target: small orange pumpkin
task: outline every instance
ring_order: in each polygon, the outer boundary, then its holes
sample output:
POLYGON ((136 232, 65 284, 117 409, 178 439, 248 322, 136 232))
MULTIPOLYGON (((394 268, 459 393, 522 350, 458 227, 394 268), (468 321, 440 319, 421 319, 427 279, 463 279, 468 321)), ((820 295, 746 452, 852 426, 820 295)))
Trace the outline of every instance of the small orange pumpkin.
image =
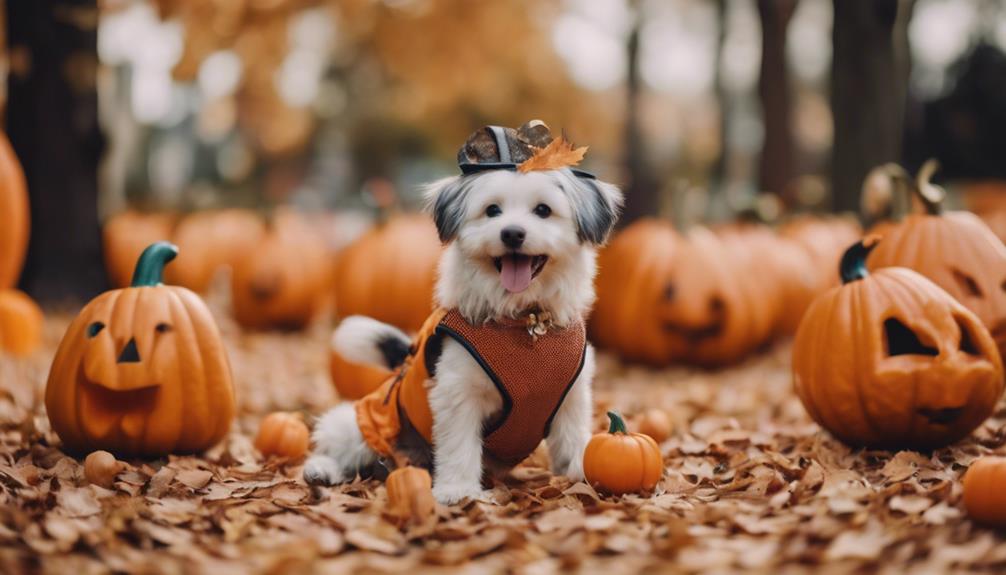
POLYGON ((432 493, 432 480, 429 472, 422 468, 411 466, 405 466, 397 469, 389 474, 386 480, 386 486, 388 501, 388 512, 395 517, 405 520, 421 522, 434 516, 436 509, 436 502, 432 493))
POLYGON ((0 286, 0 290, 13 288, 17 284, 27 250, 30 228, 30 219, 29 202, 24 172, 11 144, 4 132, 0 131, 0 223, 0 286))
POLYGON ((137 259, 146 247, 158 241, 167 241, 171 239, 176 218, 173 213, 145 212, 126 210, 110 217, 104 224, 102 230, 103 253, 107 275, 112 286, 116 288, 128 287, 137 259))
POLYGON ((212 446, 226 435, 236 412, 230 367, 225 348, 212 315, 201 299, 186 288, 161 284, 163 268, 178 253, 175 245, 160 241, 147 248, 139 258, 131 287, 104 292, 87 304, 69 326, 59 346, 50 371, 44 398, 50 423, 68 450, 78 452, 105 449, 117 455, 163 456, 170 453, 197 452, 212 446))
POLYGON ((327 248, 320 236, 294 211, 281 211, 273 216, 266 233, 252 250, 246 252, 234 266, 231 289, 235 319, 244 327, 256 329, 276 328, 299 329, 308 324, 322 308, 330 296, 331 262, 327 248))
POLYGON ((261 423, 254 442, 256 449, 266 456, 275 456, 295 459, 305 456, 309 446, 310 432, 299 413, 275 412, 265 417, 261 423))
POLYGON ((17 356, 29 355, 39 348, 41 344, 44 319, 43 312, 35 302, 26 294, 17 290, 2 290, 0 294, 0 349, 17 356))
POLYGON ((435 227, 430 218, 422 214, 403 214, 391 217, 365 233, 342 252, 337 260, 335 275, 335 303, 337 316, 364 315, 397 326, 408 332, 418 330, 432 310, 437 265, 442 249, 435 227))
POLYGON ((648 409, 637 418, 636 427, 641 434, 646 435, 654 439, 656 442, 661 443, 670 437, 672 432, 673 427, 670 419, 665 411, 658 409, 648 409))
POLYGON ((126 468, 126 463, 116 460, 115 456, 106 451, 100 450, 91 453, 85 458, 84 465, 84 474, 89 483, 97 485, 106 488, 111 488, 118 474, 126 468))
POLYGON ((586 447, 583 458, 584 473, 588 482, 600 491, 615 495, 636 492, 647 492, 653 490, 663 473, 663 464, 661 452, 653 438, 639 433, 629 433, 621 416, 613 411, 608 411, 610 426, 608 432, 595 434, 586 447))
POLYGON ((1006 482, 1006 457, 985 456, 974 461, 965 474, 963 480, 963 501, 969 516, 978 523, 996 527, 1006 527, 1006 489, 1002 489, 1006 482))
POLYGON ((179 248, 179 257, 166 271, 166 280, 173 285, 179 285, 201 293, 209 288, 213 279, 220 270, 234 265, 252 251, 265 233, 265 225, 260 216, 252 211, 232 208, 228 209, 196 212, 182 219, 174 231, 172 240, 179 248))
POLYGON ((1006 354, 1006 247, 979 218, 970 212, 956 211, 944 212, 942 205, 945 191, 929 182, 936 167, 935 162, 929 161, 920 171, 912 189, 926 213, 913 213, 887 232, 884 239, 871 254, 867 262, 870 270, 898 266, 913 269, 931 280, 977 315, 991 332, 1002 354, 1006 354))
POLYGON ((967 435, 991 414, 1003 391, 1003 366, 993 339, 977 317, 935 284, 914 271, 904 268, 883 268, 869 274, 864 266, 874 238, 854 244, 845 254, 839 267, 843 285, 833 288, 814 301, 801 322, 792 351, 795 390, 812 418, 842 441, 854 446, 899 449, 927 449, 947 445, 967 435))
POLYGON ((348 361, 344 358, 332 347, 330 351, 330 371, 331 379, 342 400, 355 400, 363 397, 379 387, 392 375, 392 371, 381 367, 369 365, 363 365, 348 361))

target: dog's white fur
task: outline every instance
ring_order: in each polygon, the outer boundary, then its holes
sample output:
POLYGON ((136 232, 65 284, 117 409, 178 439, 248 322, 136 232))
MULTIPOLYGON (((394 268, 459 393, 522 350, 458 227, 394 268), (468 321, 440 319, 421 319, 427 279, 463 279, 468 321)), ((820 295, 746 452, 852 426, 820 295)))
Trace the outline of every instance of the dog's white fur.
MULTIPOLYGON (((584 318, 594 300, 595 246, 604 241, 621 204, 621 194, 613 185, 582 180, 567 170, 524 173, 497 171, 442 180, 428 187, 428 197, 443 240, 450 242, 441 258, 436 293, 438 306, 457 309, 473 325, 496 318, 515 317, 533 307, 550 312, 556 326, 562 327, 584 318), (507 253, 500 238, 503 227, 518 224, 527 231, 522 253, 549 256, 545 267, 525 291, 515 294, 505 291, 492 259, 507 253), (552 215, 541 219, 533 210, 542 203, 551 207, 552 215), (487 217, 486 208, 493 203, 502 209, 500 216, 487 217)), ((446 338, 427 392, 433 417, 434 496, 447 505, 468 498, 486 499, 481 486, 483 471, 482 424, 502 409, 502 398, 489 377, 465 348, 451 338, 446 338)), ((313 436, 315 451, 305 464, 304 475, 307 482, 330 484, 351 480, 360 471, 377 463, 378 456, 363 442, 352 403, 342 403, 318 419, 313 436)), ((553 472, 578 480, 583 477, 582 456, 591 431, 592 408, 591 385, 594 373, 594 351, 588 344, 583 368, 554 418, 547 439, 553 472)), ((386 337, 405 338, 399 330, 368 318, 352 317, 343 321, 332 337, 334 348, 348 360, 364 363, 385 363, 375 343, 386 337)))

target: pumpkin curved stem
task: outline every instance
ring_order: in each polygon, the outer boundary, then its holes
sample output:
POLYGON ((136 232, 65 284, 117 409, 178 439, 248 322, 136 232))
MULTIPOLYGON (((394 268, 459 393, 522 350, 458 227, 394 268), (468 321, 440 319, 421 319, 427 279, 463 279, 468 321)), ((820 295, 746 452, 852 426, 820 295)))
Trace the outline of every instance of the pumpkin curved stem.
POLYGON ((931 183, 931 179, 939 167, 939 162, 934 159, 928 159, 920 169, 917 175, 915 185, 912 187, 916 195, 922 203, 928 215, 938 215, 942 213, 943 209, 943 203, 946 193, 941 187, 931 183))
POLYGON ((849 247, 844 253, 840 262, 839 271, 842 283, 845 284, 866 278, 869 274, 866 264, 866 258, 879 242, 879 236, 871 235, 849 247))
POLYGON ((178 247, 169 242, 161 241, 150 245, 143 251, 138 260, 131 283, 131 287, 157 286, 163 283, 163 269, 166 264, 174 259, 178 253, 178 247))
POLYGON ((627 428, 621 416, 616 411, 608 411, 607 414, 610 420, 609 433, 613 434, 618 433, 628 433, 627 428))

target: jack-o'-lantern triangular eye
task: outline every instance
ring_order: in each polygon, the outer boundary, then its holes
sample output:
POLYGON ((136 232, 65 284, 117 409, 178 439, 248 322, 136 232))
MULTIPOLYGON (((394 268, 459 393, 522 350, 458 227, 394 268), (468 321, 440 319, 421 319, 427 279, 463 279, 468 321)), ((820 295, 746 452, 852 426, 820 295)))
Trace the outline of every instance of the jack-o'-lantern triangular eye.
POLYGON ((884 331, 887 354, 890 356, 909 355, 939 356, 939 349, 924 345, 915 332, 896 318, 890 318, 884 321, 884 331))
POLYGON ((969 275, 957 269, 950 269, 955 280, 963 291, 972 296, 977 297, 983 297, 983 292, 975 279, 969 275))

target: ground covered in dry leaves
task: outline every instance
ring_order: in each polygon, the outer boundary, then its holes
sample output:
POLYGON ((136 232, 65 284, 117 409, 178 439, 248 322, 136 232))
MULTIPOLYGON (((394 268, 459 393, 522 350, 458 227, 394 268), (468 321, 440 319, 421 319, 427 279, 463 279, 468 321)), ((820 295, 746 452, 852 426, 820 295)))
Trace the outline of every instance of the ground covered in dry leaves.
POLYGON ((87 484, 80 462, 63 454, 44 414, 43 391, 51 356, 70 316, 49 318, 46 350, 27 361, 0 360, 0 572, 98 573, 107 571, 148 573, 359 572, 439 571, 463 566, 467 572, 548 573, 565 570, 628 572, 909 572, 992 571, 1006 568, 1004 535, 972 524, 962 513, 960 477, 977 455, 1006 451, 1006 411, 1001 411, 966 442, 931 454, 851 451, 811 424, 791 390, 786 344, 727 371, 651 370, 623 365, 602 353, 596 388, 598 430, 604 425, 604 408, 615 407, 630 417, 653 405, 672 413, 676 434, 662 445, 667 472, 653 497, 600 498, 589 486, 548 475, 546 453, 541 450, 494 489, 499 506, 476 502, 463 507, 441 508, 436 523, 402 527, 383 513, 386 492, 378 480, 365 480, 332 489, 310 489, 300 478, 300 463, 264 462, 250 444, 262 414, 279 409, 318 414, 337 399, 327 377, 327 329, 319 325, 305 334, 243 334, 222 314, 217 314, 230 349, 241 414, 228 440, 202 456, 133 462, 110 490, 87 484))

